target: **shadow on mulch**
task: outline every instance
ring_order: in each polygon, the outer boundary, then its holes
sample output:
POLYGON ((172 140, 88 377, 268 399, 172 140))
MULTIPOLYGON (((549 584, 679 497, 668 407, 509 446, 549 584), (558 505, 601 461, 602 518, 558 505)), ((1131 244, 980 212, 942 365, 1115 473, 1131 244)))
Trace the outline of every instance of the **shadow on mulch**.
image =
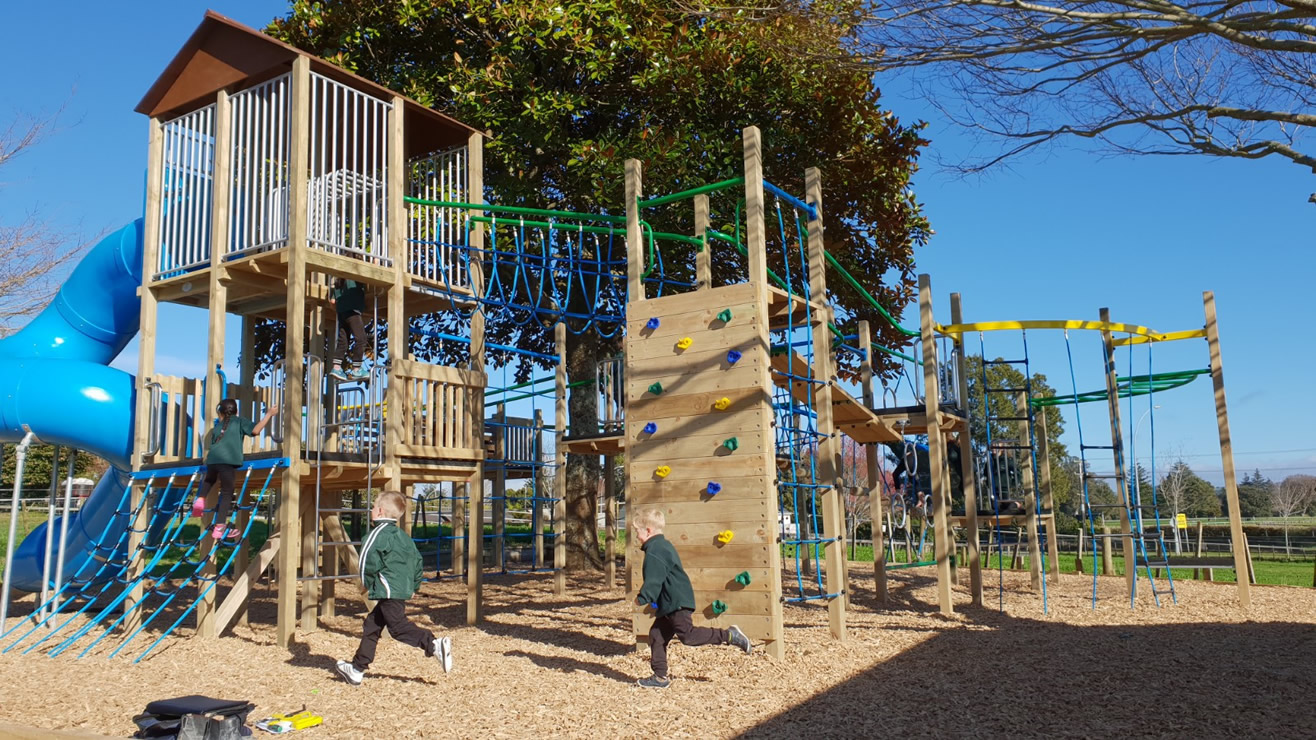
POLYGON ((1277 623, 1081 626, 1009 617, 985 610, 972 620, 987 630, 949 629, 743 732, 739 737, 800 737, 836 723, 864 706, 861 735, 907 733, 952 737, 1025 735, 1108 736, 1254 736, 1260 731, 1275 737, 1295 737, 1310 733, 1309 690, 1316 681, 1316 637, 1310 624, 1277 623))
POLYGON ((580 672, 596 675, 629 684, 635 682, 635 677, 618 671, 603 664, 595 663, 569 658, 554 656, 546 656, 519 650, 506 651, 502 654, 510 658, 525 658, 540 667, 559 672, 567 673, 580 672))

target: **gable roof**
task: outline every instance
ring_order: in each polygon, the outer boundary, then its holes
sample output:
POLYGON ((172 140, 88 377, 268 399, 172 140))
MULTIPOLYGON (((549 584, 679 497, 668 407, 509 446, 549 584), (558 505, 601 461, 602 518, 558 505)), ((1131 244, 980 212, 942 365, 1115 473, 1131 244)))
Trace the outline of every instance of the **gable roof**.
MULTIPOLYGON (((197 28, 137 105, 135 111, 151 117, 171 118, 208 104, 220 89, 249 87, 288 71, 296 56, 308 57, 312 71, 382 99, 389 100, 398 93, 208 9, 197 28)), ((408 154, 422 153, 463 143, 476 129, 403 96, 408 154)))

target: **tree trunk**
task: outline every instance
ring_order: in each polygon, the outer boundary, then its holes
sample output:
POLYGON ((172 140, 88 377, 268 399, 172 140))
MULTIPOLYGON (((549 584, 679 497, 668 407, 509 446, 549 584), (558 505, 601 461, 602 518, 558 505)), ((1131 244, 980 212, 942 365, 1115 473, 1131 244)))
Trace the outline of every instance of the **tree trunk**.
MULTIPOLYGON (((596 522, 598 484, 602 472, 598 457, 594 455, 568 455, 566 467, 566 510, 565 537, 567 552, 567 570, 603 570, 603 561, 600 552, 596 522)), ((598 425, 597 391, 594 383, 597 359, 605 356, 613 350, 590 329, 580 335, 567 331, 568 384, 584 379, 591 382, 568 392, 569 434, 586 434, 595 431, 598 425)))

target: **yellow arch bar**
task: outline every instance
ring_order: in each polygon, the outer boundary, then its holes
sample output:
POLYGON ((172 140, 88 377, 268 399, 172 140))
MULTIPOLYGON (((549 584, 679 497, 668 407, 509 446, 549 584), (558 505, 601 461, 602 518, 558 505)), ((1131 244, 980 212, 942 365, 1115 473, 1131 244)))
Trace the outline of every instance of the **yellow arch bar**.
POLYGON ((1088 330, 1136 335, 1132 337, 1119 339, 1113 342, 1118 345, 1140 343, 1151 341, 1161 342, 1205 336, 1205 329, 1170 333, 1160 333, 1144 326, 1122 323, 1085 320, 1030 320, 1028 321, 1001 321, 943 325, 937 325, 937 331, 945 335, 957 335, 974 332, 1037 329, 1088 330))

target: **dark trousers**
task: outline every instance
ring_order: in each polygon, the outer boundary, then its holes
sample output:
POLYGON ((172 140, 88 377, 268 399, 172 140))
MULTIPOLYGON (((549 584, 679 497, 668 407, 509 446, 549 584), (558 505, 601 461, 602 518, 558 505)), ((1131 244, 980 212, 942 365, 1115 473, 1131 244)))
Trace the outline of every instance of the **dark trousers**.
POLYGON ((361 643, 351 663, 357 670, 365 671, 374 660, 377 645, 385 626, 393 638, 405 644, 422 648, 428 656, 434 652, 434 638, 432 633, 411 623, 407 618, 405 612, 405 601, 396 599, 384 599, 377 602, 376 606, 365 618, 361 643))
POLYGON ((727 644, 728 635, 726 630, 718 628, 694 627, 692 621, 693 610, 683 609, 668 615, 657 617, 654 622, 649 634, 649 643, 651 650, 651 665, 654 675, 666 677, 668 673, 667 648, 673 637, 678 637, 683 645, 698 646, 714 644, 727 644))
POLYGON ((225 464, 207 464, 203 485, 203 494, 208 494, 214 484, 218 481, 219 489, 219 497, 216 517, 213 524, 223 524, 227 522, 232 508, 236 466, 225 464))
POLYGON ((349 355, 348 346, 351 343, 349 360, 355 365, 361 363, 366 345, 366 338, 364 330, 363 318, 360 313, 354 313, 348 316, 338 315, 338 330, 335 347, 334 360, 341 361, 345 355, 349 355))

